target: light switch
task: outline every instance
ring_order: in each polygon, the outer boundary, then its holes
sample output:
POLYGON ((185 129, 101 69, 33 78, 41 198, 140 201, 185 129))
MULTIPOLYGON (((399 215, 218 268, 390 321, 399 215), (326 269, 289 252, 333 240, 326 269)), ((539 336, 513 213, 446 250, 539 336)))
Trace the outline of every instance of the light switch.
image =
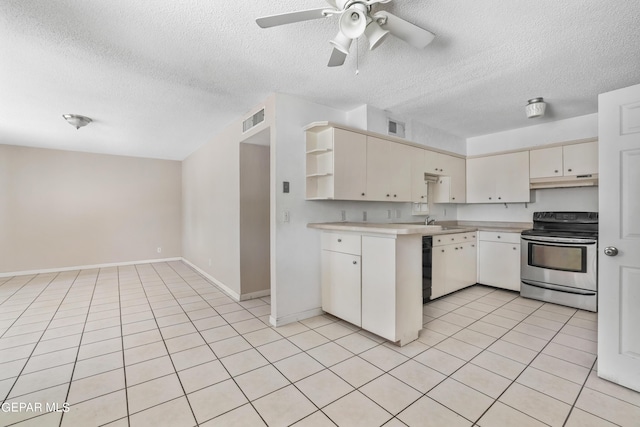
POLYGON ((283 193, 289 193, 290 183, 288 181, 284 181, 283 184, 283 193))

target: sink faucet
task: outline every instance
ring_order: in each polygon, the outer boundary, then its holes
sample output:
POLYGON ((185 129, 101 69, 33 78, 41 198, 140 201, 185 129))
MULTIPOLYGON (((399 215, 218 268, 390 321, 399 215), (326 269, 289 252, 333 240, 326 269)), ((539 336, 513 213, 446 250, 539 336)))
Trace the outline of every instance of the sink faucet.
POLYGON ((430 216, 427 215, 425 221, 425 225, 433 225, 435 223, 435 219, 430 219, 430 216))

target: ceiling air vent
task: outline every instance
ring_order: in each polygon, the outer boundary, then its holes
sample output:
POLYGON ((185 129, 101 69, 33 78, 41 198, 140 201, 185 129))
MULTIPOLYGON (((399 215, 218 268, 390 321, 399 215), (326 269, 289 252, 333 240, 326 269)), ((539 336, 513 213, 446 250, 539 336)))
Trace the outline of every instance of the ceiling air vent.
POLYGON ((405 123, 390 119, 388 119, 388 134, 392 136, 395 136, 403 138, 405 137, 405 123))
POLYGON ((253 115, 247 119, 243 121, 243 133, 244 133, 251 129, 260 123, 264 121, 265 112, 264 108, 263 108, 253 115))

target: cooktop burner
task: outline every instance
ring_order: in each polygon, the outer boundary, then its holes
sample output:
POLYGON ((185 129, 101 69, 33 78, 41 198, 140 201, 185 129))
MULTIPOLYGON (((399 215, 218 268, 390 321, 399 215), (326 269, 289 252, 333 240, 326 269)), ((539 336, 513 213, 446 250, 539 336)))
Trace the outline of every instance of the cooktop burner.
POLYGON ((523 231, 522 235, 576 238, 597 238, 598 234, 598 212, 534 212, 533 217, 533 229, 523 231))

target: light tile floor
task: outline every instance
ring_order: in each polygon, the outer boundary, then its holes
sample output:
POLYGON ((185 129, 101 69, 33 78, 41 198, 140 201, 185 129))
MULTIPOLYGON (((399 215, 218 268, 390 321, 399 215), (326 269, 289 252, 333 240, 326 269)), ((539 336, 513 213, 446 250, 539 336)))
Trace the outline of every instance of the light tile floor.
POLYGON ((0 279, 0 392, 3 402, 0 425, 37 426, 255 426, 403 426, 586 426, 640 426, 640 394, 599 379, 596 374, 596 314, 521 298, 515 293, 477 285, 424 305, 424 327, 419 340, 400 348, 331 316, 323 315, 277 328, 269 327, 269 297, 237 303, 183 263, 175 262, 35 275, 0 279), (48 412, 46 404, 63 409, 68 402, 69 412, 48 412))

